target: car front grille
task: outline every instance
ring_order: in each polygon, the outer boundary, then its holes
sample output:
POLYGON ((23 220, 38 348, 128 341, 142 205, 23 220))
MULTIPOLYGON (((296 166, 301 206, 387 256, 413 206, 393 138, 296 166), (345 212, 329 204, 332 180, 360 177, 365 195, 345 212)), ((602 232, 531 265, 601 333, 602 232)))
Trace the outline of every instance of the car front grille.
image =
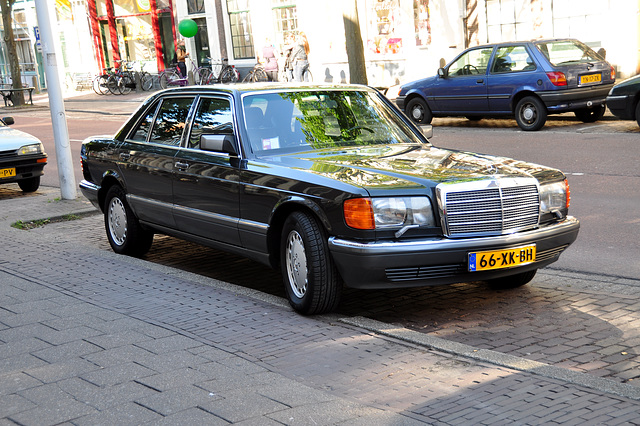
POLYGON ((15 148, 14 150, 2 151, 0 151, 0 158, 2 158, 13 157, 17 155, 16 152, 15 148))
POLYGON ((438 189, 443 228, 446 235, 452 237, 463 237, 507 234, 538 226, 540 202, 537 185, 535 179, 516 179, 510 178, 468 183, 439 185, 438 189))

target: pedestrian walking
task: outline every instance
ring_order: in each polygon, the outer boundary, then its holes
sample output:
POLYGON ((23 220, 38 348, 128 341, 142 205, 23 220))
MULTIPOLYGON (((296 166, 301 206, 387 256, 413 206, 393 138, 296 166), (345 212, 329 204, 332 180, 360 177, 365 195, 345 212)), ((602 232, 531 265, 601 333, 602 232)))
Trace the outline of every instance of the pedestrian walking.
POLYGON ((309 44, 305 33, 301 32, 296 36, 296 43, 292 49, 291 58, 293 67, 294 81, 299 82, 308 81, 308 76, 304 76, 309 67, 308 55, 310 51, 309 44))

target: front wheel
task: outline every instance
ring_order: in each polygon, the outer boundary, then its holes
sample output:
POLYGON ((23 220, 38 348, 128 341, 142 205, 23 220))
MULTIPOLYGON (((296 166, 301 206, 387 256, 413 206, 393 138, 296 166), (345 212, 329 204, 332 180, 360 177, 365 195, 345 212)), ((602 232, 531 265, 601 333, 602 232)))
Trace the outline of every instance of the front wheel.
POLYGON ((23 192, 34 192, 39 188, 40 182, 40 176, 36 176, 38 177, 34 177, 18 181, 18 185, 23 192))
POLYGON ((603 117, 605 113, 606 107, 605 105, 601 105, 590 109, 586 109, 578 110, 574 112, 575 116, 581 121, 585 123, 591 123, 595 122, 599 120, 603 117))
POLYGON ((433 118, 432 112, 424 100, 416 97, 410 100, 407 104, 405 110, 410 119, 415 123, 419 125, 426 125, 431 123, 433 118))
POLYGON ((329 252, 327 239, 323 231, 313 217, 303 212, 295 212, 286 219, 282 232, 281 255, 281 267, 286 294, 291 305, 297 312, 307 315, 329 312, 335 309, 339 303, 342 286, 341 279, 329 252))
POLYGON ((532 96, 527 96, 520 100, 516 105, 515 114, 517 123, 520 128, 525 131, 536 131, 541 129, 546 122, 547 116, 547 111, 545 106, 539 98, 532 96))
POLYGON ((122 188, 116 185, 110 188, 107 194, 105 202, 104 213, 105 228, 109 242, 115 253, 139 257, 147 253, 151 246, 153 241, 153 233, 145 230, 141 227, 137 219, 128 205, 125 192, 122 188))
POLYGON ((499 290, 502 289, 511 289, 515 288, 520 287, 528 283, 533 279, 536 274, 537 270, 535 268, 534 270, 521 273, 505 277, 489 280, 486 281, 489 286, 493 289, 499 290))

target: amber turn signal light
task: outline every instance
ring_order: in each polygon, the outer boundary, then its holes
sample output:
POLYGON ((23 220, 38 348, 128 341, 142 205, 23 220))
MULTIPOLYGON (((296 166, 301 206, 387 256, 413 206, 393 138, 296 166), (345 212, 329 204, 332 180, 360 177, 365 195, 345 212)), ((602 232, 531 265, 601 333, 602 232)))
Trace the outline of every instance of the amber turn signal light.
POLYGON ((352 228, 358 229, 369 230, 375 229, 375 223, 371 200, 367 198, 357 198, 355 199, 350 199, 345 201, 343 207, 345 220, 347 225, 352 228))

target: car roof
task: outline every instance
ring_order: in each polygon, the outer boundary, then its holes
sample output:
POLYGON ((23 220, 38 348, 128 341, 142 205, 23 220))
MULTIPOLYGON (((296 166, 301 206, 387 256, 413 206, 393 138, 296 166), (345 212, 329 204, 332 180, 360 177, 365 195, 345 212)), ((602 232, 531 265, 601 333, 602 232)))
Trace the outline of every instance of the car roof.
POLYGON ((224 92, 232 94, 238 94, 257 93, 269 91, 293 91, 310 90, 314 91, 321 90, 354 90, 375 91, 375 89, 365 85, 349 84, 351 85, 337 84, 325 84, 283 83, 271 82, 269 83, 263 82, 261 83, 247 83, 219 84, 207 86, 191 86, 171 88, 158 92, 158 94, 173 93, 192 93, 196 92, 197 94, 216 93, 224 92))
POLYGON ((505 46, 517 44, 537 44, 553 42, 562 41, 580 41, 573 38, 554 38, 552 39, 534 39, 530 40, 510 41, 493 43, 489 43, 482 45, 470 47, 471 48, 485 48, 497 46, 505 46))

